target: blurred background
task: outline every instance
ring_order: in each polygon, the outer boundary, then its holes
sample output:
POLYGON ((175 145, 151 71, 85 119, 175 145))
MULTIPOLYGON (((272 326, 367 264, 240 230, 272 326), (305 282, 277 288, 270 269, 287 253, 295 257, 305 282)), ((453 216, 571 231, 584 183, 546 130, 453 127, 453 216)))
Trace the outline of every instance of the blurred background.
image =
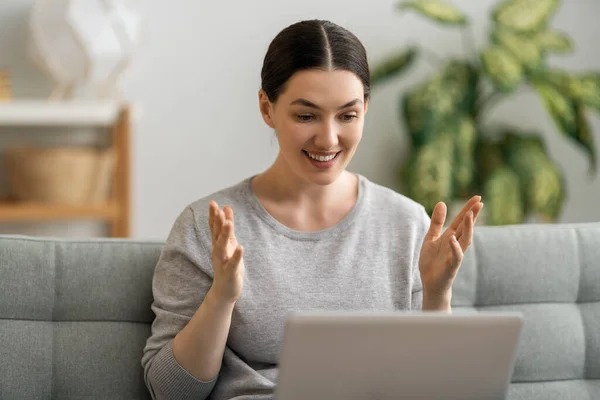
MULTIPOLYGON (((178 214, 189 203, 269 167, 278 151, 272 131, 262 121, 257 104, 261 64, 269 42, 284 27, 301 19, 328 19, 353 31, 366 47, 374 68, 396 52, 415 45, 421 51, 400 75, 390 77, 375 88, 367 117, 363 139, 349 169, 400 192, 418 193, 401 185, 399 167, 417 152, 400 111, 400 96, 433 76, 451 57, 466 60, 473 46, 482 50, 490 44, 491 12, 502 2, 487 0, 455 0, 450 3, 467 16, 470 24, 468 36, 458 26, 437 23, 418 10, 399 11, 397 1, 305 0, 301 3, 284 0, 264 0, 212 3, 177 0, 136 3, 136 13, 141 19, 139 40, 118 83, 119 103, 129 107, 127 128, 130 133, 130 146, 126 146, 130 163, 129 178, 119 182, 127 185, 129 223, 126 236, 142 239, 164 240, 178 214)), ((600 105, 595 110, 593 100, 583 99, 577 105, 585 103, 589 137, 584 147, 580 145, 582 133, 575 129, 569 138, 555 121, 568 120, 569 115, 553 119, 544 101, 557 104, 530 89, 514 90, 487 109, 481 126, 510 125, 522 132, 537 132, 542 136, 548 157, 560 168, 564 183, 564 201, 553 219, 533 215, 521 222, 565 223, 600 220, 600 180, 590 172, 590 152, 599 152, 600 105)), ((32 126, 3 123, 2 117, 20 104, 38 104, 32 114, 44 114, 39 102, 47 102, 56 91, 57 83, 32 60, 30 40, 33 0, 1 0, 0 5, 0 69, 10 74, 10 99, 0 103, 0 151, 25 145, 102 144, 111 138, 105 130, 78 126, 32 126)), ((552 11, 552 28, 568 35, 572 50, 549 52, 545 61, 554 68, 581 74, 600 70, 599 27, 600 2, 593 0, 565 0, 552 11)), ((0 233, 64 236, 102 236, 111 234, 104 221, 82 218, 77 211, 74 218, 55 218, 40 210, 41 217, 17 220, 18 208, 1 207, 0 233)), ((112 109, 94 105, 96 93, 80 89, 72 97, 86 99, 90 105, 70 113, 110 114, 112 109)), ((77 3, 56 0, 54 16, 51 7, 46 10, 52 21, 60 20, 60 12, 77 10, 77 3)), ((8 167, 3 163, 0 175, 0 195, 11 196, 8 167)), ((84 7, 78 10, 81 24, 94 24, 96 16, 84 7)), ((505 193, 510 187, 510 176, 493 188, 487 187, 488 193, 505 193)), ((447 198, 451 204, 463 202, 458 194, 447 198)), ((512 71, 500 58, 501 72, 512 71)), ((600 97, 600 79, 595 93, 600 97)), ((485 87, 493 94, 493 83, 485 87)))

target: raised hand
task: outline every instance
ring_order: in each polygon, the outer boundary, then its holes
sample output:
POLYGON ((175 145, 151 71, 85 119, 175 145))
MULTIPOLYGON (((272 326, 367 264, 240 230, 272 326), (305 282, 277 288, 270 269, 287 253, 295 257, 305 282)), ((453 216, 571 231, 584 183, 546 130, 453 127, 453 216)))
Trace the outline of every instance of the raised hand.
POLYGON ((473 196, 465 205, 446 230, 442 233, 447 211, 446 205, 442 202, 437 204, 432 214, 430 227, 425 237, 421 248, 419 265, 424 294, 424 307, 425 305, 425 296, 438 300, 442 299, 447 300, 451 295, 451 290, 454 279, 462 262, 464 254, 471 244, 474 225, 477 217, 483 206, 480 196, 473 196))
POLYGON ((209 224, 212 236, 212 259, 214 274, 213 284, 211 290, 217 298, 221 301, 229 303, 234 303, 242 293, 244 275, 245 269, 243 259, 243 248, 237 241, 234 230, 234 216, 232 208, 226 205, 222 210, 215 201, 211 201, 209 207, 209 224))

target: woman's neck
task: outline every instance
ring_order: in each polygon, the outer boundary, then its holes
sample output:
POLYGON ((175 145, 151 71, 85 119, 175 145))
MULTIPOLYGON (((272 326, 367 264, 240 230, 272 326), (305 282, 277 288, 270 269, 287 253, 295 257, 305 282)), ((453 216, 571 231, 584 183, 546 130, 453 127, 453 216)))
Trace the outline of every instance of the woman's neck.
POLYGON ((306 181, 292 171, 279 156, 272 166, 254 178, 252 184, 254 193, 267 211, 282 223, 293 229, 302 230, 317 230, 324 229, 337 223, 354 207, 358 197, 358 180, 356 176, 344 170, 335 181, 326 185, 318 184, 306 181))

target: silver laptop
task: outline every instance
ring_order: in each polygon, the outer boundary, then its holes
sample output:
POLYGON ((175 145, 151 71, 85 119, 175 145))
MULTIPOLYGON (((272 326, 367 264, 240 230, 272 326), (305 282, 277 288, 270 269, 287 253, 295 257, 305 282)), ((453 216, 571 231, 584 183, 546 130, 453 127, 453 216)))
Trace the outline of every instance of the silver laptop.
POLYGON ((275 392, 275 399, 280 400, 343 400, 361 399, 376 400, 390 399, 449 400, 463 400, 478 399, 498 400, 506 398, 514 367, 523 320, 521 313, 495 312, 466 312, 454 311, 453 314, 430 312, 360 313, 354 312, 316 312, 291 314, 287 317, 279 367, 278 383, 275 392))

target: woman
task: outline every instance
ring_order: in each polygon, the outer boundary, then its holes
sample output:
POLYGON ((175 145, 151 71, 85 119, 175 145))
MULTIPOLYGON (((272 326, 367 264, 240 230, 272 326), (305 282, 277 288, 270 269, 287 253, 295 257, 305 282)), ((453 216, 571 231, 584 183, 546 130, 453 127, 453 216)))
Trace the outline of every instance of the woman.
POLYGON ((276 132, 280 151, 271 168, 191 204, 177 218, 157 264, 153 284, 155 321, 142 358, 146 382, 155 399, 271 399, 277 380, 277 365, 286 313, 290 311, 326 310, 450 310, 452 282, 472 238, 474 221, 482 207, 479 196, 473 197, 443 233, 447 208, 439 202, 430 220, 422 206, 395 192, 345 170, 360 142, 369 98, 369 68, 364 47, 354 35, 329 21, 303 21, 286 28, 272 41, 264 60, 259 103, 264 122, 276 132))

